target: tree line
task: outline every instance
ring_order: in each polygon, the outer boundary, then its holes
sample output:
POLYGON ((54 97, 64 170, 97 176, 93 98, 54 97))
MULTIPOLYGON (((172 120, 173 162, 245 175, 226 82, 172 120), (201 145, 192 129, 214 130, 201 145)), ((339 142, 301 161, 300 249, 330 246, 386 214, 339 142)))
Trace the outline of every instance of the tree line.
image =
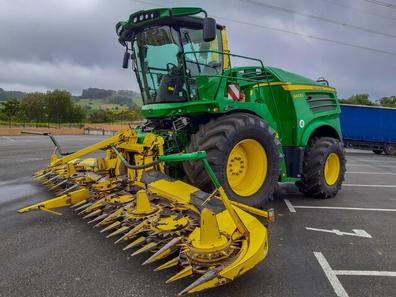
MULTIPOLYGON (((121 121, 132 121, 141 120, 140 107, 133 103, 131 96, 136 96, 136 93, 132 91, 116 91, 93 88, 83 90, 82 95, 96 99, 108 97, 108 103, 124 104, 128 106, 128 110, 115 111, 87 108, 83 108, 74 101, 70 92, 63 90, 56 90, 43 93, 38 92, 25 94, 21 98, 19 93, 15 93, 15 98, 10 98, 5 101, 0 102, 0 121, 32 122, 39 123, 78 123, 87 122, 99 123, 121 121)), ((349 104, 390 107, 396 107, 396 96, 384 97, 374 102, 370 99, 368 94, 357 94, 345 99, 339 99, 340 103, 345 104, 349 104)), ((0 91, 7 92, 1 89, 0 91)))
POLYGON ((369 95, 367 94, 358 94, 350 97, 346 99, 339 99, 340 103, 345 104, 363 105, 372 106, 392 107, 396 107, 396 96, 394 96, 384 97, 378 100, 374 101, 370 100, 369 95))
POLYGON ((27 94, 20 100, 13 98, 1 103, 3 106, 2 110, 3 120, 7 120, 3 117, 17 121, 36 122, 64 122, 82 122, 86 116, 85 111, 79 106, 74 103, 71 98, 71 94, 69 92, 61 90, 56 90, 43 93, 36 92, 27 94))
POLYGON ((71 93, 63 90, 56 90, 43 93, 38 92, 32 93, 28 93, 19 100, 15 98, 11 98, 6 101, 0 102, 0 120, 5 121, 28 122, 42 123, 46 122, 51 123, 81 123, 86 121, 98 123, 101 122, 126 121, 132 121, 140 118, 140 113, 139 108, 135 105, 131 108, 119 112, 98 110, 87 111, 73 101, 71 93))

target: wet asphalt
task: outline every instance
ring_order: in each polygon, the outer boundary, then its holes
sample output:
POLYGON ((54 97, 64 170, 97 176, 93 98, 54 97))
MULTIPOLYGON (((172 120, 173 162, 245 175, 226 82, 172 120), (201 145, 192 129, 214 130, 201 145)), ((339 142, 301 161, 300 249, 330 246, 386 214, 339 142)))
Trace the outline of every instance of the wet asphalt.
MULTIPOLYGON (((285 185, 268 206, 276 210, 276 222, 269 226, 269 253, 266 259, 253 269, 230 284, 206 291, 195 296, 294 296, 331 297, 339 295, 344 297, 379 296, 387 297, 396 296, 396 265, 396 212, 390 210, 396 210, 396 158, 364 151, 347 151, 348 169, 344 186, 336 198, 325 200, 312 199, 299 195, 293 185, 285 185), (324 269, 313 252, 321 253, 331 270, 324 269), (364 230, 370 237, 355 236, 353 230, 364 230), (333 274, 332 283, 325 274, 333 274), (314 206, 340 208, 310 208, 314 206), (383 276, 384 271, 390 272, 390 276, 383 276), (289 202, 289 208, 285 202, 286 198, 289 202)), ((174 296, 194 280, 187 279, 167 285, 164 281, 178 270, 152 272, 152 266, 140 266, 148 254, 130 258, 130 254, 113 245, 113 241, 88 225, 70 209, 62 209, 63 216, 55 216, 42 212, 34 212, 22 215, 16 213, 16 209, 52 197, 46 188, 34 181, 30 174, 46 165, 53 148, 47 137, 33 136, 0 137, 0 296, 174 296)), ((58 136, 59 141, 65 151, 75 150, 104 139, 100 136, 58 136)))

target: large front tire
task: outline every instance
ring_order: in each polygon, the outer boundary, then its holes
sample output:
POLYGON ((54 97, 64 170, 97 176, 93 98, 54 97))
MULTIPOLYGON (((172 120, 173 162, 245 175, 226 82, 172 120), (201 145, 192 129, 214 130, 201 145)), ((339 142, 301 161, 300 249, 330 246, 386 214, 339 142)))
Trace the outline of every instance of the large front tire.
POLYGON ((303 172, 301 181, 297 182, 296 184, 300 191, 306 195, 311 197, 330 198, 335 196, 341 188, 342 183, 344 179, 346 168, 345 150, 341 142, 336 139, 328 137, 323 137, 312 140, 306 150, 304 155, 303 172))
MULTIPOLYGON (((230 199, 238 202, 257 207, 262 207, 272 195, 277 184, 280 174, 280 162, 281 158, 279 152, 280 143, 276 138, 276 134, 265 121, 256 116, 243 113, 234 113, 236 114, 225 115, 200 126, 198 132, 192 135, 190 146, 186 147, 187 152, 203 150, 207 152, 209 162, 216 174, 230 199)), ((203 190, 211 191, 213 186, 200 161, 183 162, 185 172, 190 182, 203 190)))

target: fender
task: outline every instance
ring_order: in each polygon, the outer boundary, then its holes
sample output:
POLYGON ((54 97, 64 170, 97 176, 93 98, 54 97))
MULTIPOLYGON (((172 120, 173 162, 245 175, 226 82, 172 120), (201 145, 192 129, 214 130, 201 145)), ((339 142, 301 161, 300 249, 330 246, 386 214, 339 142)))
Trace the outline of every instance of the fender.
POLYGON ((340 131, 340 126, 339 119, 337 118, 327 118, 325 119, 316 119, 308 124, 305 129, 301 136, 301 137, 298 142, 299 143, 303 146, 307 145, 311 137, 317 130, 322 129, 324 130, 318 133, 318 136, 322 136, 335 137, 335 135, 338 139, 342 140, 342 135, 340 135, 336 130, 340 131))

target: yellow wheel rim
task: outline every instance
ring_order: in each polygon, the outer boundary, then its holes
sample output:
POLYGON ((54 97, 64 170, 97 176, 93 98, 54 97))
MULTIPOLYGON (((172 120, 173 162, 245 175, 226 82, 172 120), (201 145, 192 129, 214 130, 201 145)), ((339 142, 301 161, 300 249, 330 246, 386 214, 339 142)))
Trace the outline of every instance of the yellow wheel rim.
POLYGON ((226 171, 227 181, 234 193, 243 197, 247 197, 256 193, 262 186, 267 175, 268 162, 266 153, 262 145, 254 139, 245 139, 236 144, 229 154, 227 162, 226 171))
POLYGON ((330 153, 327 158, 325 163, 324 172, 324 176, 326 184, 330 186, 334 185, 338 181, 340 173, 341 168, 341 164, 339 156, 335 153, 330 153))

